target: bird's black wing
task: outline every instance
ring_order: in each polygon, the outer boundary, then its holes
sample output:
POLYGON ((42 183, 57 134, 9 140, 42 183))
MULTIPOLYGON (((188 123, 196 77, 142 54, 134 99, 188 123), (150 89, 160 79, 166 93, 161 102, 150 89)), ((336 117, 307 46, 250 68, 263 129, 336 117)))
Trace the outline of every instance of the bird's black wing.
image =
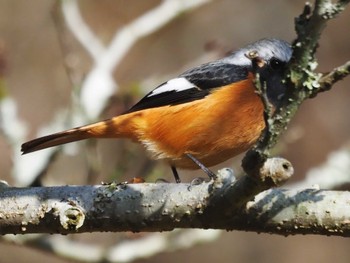
POLYGON ((204 98, 213 90, 227 85, 236 82, 246 79, 248 75, 248 70, 244 67, 237 65, 217 61, 215 62, 207 63, 187 71, 175 78, 163 83, 149 93, 125 113, 133 112, 145 109, 159 107, 169 105, 176 105, 204 98))

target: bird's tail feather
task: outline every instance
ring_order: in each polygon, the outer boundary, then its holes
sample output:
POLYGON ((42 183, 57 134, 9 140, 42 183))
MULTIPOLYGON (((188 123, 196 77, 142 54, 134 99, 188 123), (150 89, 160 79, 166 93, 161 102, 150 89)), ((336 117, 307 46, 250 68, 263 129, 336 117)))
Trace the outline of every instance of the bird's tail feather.
POLYGON ((22 154, 24 154, 59 145, 90 138, 104 138, 123 137, 119 130, 121 118, 116 117, 111 119, 103 121, 88 125, 75 128, 61 132, 52 134, 29 141, 23 144, 21 148, 22 154))
POLYGON ((71 142, 81 140, 88 138, 89 138, 86 133, 76 130, 72 130, 66 131, 49 135, 38 138, 27 142, 23 144, 22 144, 21 148, 22 154, 24 154, 32 152, 51 147, 71 142))

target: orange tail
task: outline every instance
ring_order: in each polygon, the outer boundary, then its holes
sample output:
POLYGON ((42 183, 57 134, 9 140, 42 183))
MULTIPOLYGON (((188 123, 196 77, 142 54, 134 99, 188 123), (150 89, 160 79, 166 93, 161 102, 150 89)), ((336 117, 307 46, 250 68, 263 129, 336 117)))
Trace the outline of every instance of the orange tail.
POLYGON ((21 150, 23 154, 24 154, 47 148, 76 141, 82 140, 90 138, 107 138, 134 137, 131 133, 133 130, 130 124, 131 116, 128 114, 124 115, 121 115, 108 120, 103 121, 88 125, 75 128, 61 132, 38 138, 27 142, 21 145, 21 150))

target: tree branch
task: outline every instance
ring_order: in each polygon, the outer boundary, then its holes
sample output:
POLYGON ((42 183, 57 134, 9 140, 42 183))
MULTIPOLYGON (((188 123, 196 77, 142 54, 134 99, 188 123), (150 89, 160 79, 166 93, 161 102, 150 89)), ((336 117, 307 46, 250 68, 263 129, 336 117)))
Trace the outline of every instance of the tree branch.
POLYGON ((325 74, 320 78, 319 83, 319 88, 317 89, 317 93, 326 91, 330 90, 335 83, 341 80, 350 74, 350 61, 347 61, 346 63, 334 69, 330 72, 325 74))
MULTIPOLYGON (((256 196, 255 200, 237 205, 235 199, 238 195, 248 197, 251 193, 242 193, 248 185, 254 185, 249 176, 236 181, 230 170, 222 170, 217 180, 198 185, 161 183, 157 184, 116 184, 93 186, 74 186, 23 188, 3 187, 0 196, 1 200, 0 207, 1 212, 0 229, 1 234, 16 233, 76 233, 100 231, 168 231, 178 228, 205 228, 235 230, 243 230, 284 234, 328 234, 344 236, 350 236, 350 215, 349 192, 323 191, 316 189, 292 190, 276 189, 263 192, 256 196), (220 213, 212 213, 220 209, 220 213)), ((289 177, 287 172, 285 177, 280 183, 289 177)), ((275 178, 268 176, 269 180, 275 178)))
MULTIPOLYGON (((253 175, 257 173, 270 155, 270 151, 275 145, 279 137, 287 127, 290 121, 297 111, 301 103, 307 99, 313 97, 318 93, 330 88, 335 82, 340 80, 350 74, 348 63, 326 75, 322 78, 322 74, 315 72, 317 65, 315 57, 319 39, 328 21, 343 11, 350 0, 341 0, 334 4, 329 0, 316 0, 313 11, 310 3, 306 3, 302 14, 295 19, 295 26, 297 37, 293 44, 293 53, 291 61, 287 70, 285 80, 287 88, 286 94, 280 104, 276 108, 275 112, 271 116, 265 115, 269 117, 265 122, 268 124, 262 133, 256 145, 250 150, 246 154, 242 162, 242 166, 245 172, 249 175, 253 175)), ((269 108, 264 110, 269 113, 269 108)))

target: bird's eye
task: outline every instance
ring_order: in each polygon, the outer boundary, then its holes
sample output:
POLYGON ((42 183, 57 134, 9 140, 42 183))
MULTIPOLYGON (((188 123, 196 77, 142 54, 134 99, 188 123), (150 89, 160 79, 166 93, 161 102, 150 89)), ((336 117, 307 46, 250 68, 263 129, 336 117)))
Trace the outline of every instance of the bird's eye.
POLYGON ((283 68, 285 64, 285 63, 280 60, 276 58, 272 58, 270 61, 270 67, 274 70, 278 70, 283 68))

